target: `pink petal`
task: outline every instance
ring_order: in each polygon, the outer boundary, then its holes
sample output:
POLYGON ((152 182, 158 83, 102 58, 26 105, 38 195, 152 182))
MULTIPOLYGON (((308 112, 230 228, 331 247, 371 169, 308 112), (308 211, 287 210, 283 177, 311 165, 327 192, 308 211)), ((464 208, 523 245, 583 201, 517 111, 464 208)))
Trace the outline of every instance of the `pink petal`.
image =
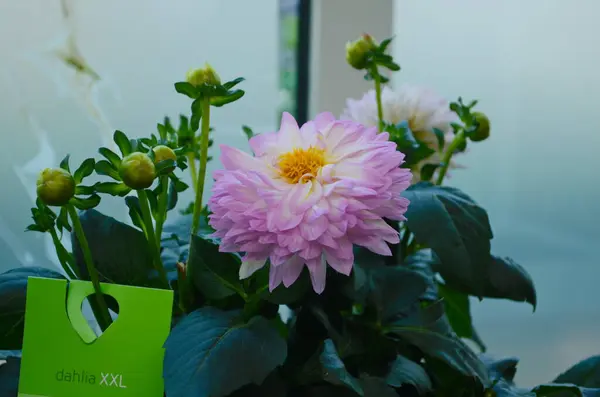
POLYGON ((309 270, 311 278, 313 289, 317 294, 321 294, 324 290, 326 281, 326 264, 325 259, 322 255, 320 258, 309 260, 306 264, 309 270))
POLYGON ((249 277, 258 270, 264 266, 266 262, 266 258, 260 259, 246 259, 247 255, 242 261, 241 266, 239 270, 239 279, 245 279, 249 277))
POLYGON ((243 169, 248 170, 261 171, 265 170, 265 164, 258 159, 236 148, 225 145, 220 145, 221 155, 221 161, 225 169, 230 170, 243 169))
POLYGON ((304 267, 304 262, 299 256, 294 256, 281 266, 285 268, 283 275, 283 283, 285 287, 290 287, 299 277, 304 267))
POLYGON ((347 259, 343 258, 339 258, 329 251, 327 251, 326 256, 327 263, 335 270, 340 273, 345 275, 349 275, 352 270, 354 262, 354 258, 347 259))

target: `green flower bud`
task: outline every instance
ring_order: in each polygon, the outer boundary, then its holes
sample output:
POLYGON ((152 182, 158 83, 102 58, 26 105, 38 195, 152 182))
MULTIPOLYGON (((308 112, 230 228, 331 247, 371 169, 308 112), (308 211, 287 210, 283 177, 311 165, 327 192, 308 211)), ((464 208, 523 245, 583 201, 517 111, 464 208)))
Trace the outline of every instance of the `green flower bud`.
POLYGON ((483 141, 489 137, 490 133, 490 122, 488 118, 484 113, 478 112, 473 112, 472 114, 478 125, 477 129, 471 134, 470 139, 475 142, 483 141))
POLYGON ((75 193, 75 181, 72 175, 67 171, 61 168, 53 168, 55 169, 45 168, 40 174, 37 181, 37 195, 44 204, 52 206, 61 206, 66 205, 75 193))
MULTIPOLYGON (((165 160, 172 160, 177 161, 177 157, 175 153, 172 149, 164 145, 160 145, 153 148, 154 156, 154 163, 157 164, 165 160)), ((173 172, 175 168, 175 166, 168 168, 168 173, 173 172)))
POLYGON ((198 86, 203 84, 212 85, 220 85, 221 81, 219 76, 213 68, 207 63, 204 68, 191 69, 187 72, 186 77, 187 82, 195 86, 198 86))
POLYGON ((348 42, 346 46, 346 59, 349 65, 358 70, 365 69, 368 65, 368 53, 376 49, 377 45, 371 36, 367 34, 363 34, 360 38, 353 42, 348 42))
POLYGON ((129 187, 136 190, 144 189, 150 187, 156 177, 156 173, 155 166, 149 156, 144 153, 138 152, 134 152, 123 158, 119 170, 119 174, 124 183, 129 187))

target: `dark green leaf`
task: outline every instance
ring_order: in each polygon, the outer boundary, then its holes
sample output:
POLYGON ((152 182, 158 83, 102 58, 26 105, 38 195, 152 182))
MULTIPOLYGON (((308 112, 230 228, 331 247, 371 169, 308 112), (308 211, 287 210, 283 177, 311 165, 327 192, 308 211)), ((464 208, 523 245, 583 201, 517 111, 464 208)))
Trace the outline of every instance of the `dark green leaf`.
POLYGON ((411 201, 406 214, 408 227, 414 234, 418 242, 432 248, 441 261, 438 271, 449 285, 462 291, 481 297, 484 291, 484 282, 487 276, 490 262, 490 241, 493 236, 486 211, 480 207, 468 196, 455 188, 443 186, 436 186, 426 182, 421 182, 410 187, 403 195, 411 201))
POLYGON ((384 53, 387 49, 387 48, 392 41, 393 40, 393 36, 382 41, 379 46, 378 51, 382 53, 384 53))
POLYGON ((202 104, 203 98, 195 99, 191 105, 191 110, 192 114, 190 122, 190 127, 192 135, 198 130, 200 126, 200 122, 202 115, 202 104))
POLYGON ((364 397, 398 397, 398 393, 392 388, 387 384, 385 379, 377 377, 365 375, 361 375, 360 380, 360 384, 364 392, 364 397))
POLYGON ((107 176, 111 177, 113 179, 120 181, 121 179, 117 170, 111 163, 105 160, 101 160, 97 162, 96 161, 95 167, 96 173, 107 176))
POLYGON ((201 93, 204 96, 210 97, 214 97, 223 96, 227 94, 228 90, 222 85, 214 85, 204 84, 198 87, 198 88, 201 93))
POLYGON ((456 291, 440 283, 438 287, 440 297, 444 299, 446 315, 447 315, 449 322, 457 336, 473 340, 478 346, 482 352, 486 352, 486 346, 480 338, 474 328, 471 317, 469 296, 461 292, 456 291))
POLYGON ((77 186, 76 185, 75 194, 78 195, 90 195, 94 193, 95 193, 95 191, 94 186, 90 186, 81 185, 77 186))
POLYGON ((541 397, 600 397, 600 388, 585 388, 570 384, 547 384, 535 387, 532 391, 536 396, 541 397))
POLYGON ((502 258, 493 255, 487 271, 486 279, 483 285, 483 296, 493 298, 509 299, 514 301, 531 303, 535 311, 537 301, 537 296, 535 287, 532 278, 524 268, 508 257, 502 258))
POLYGON ((60 232, 62 233, 62 230, 65 229, 70 232, 72 231, 69 221, 69 217, 67 207, 63 206, 60 211, 59 215, 57 219, 56 224, 60 232))
POLYGON ((226 104, 231 103, 239 99, 244 96, 245 92, 242 90, 234 90, 228 92, 226 96, 221 96, 211 97, 210 100, 211 105, 216 107, 220 107, 226 104))
POLYGON ((499 379, 503 379, 509 382, 513 382, 514 378, 516 374, 517 367, 519 360, 515 357, 510 357, 497 360, 490 356, 486 354, 481 354, 480 359, 488 369, 488 373, 491 381, 495 381, 499 379))
POLYGON ((408 384, 414 386, 420 395, 429 393, 433 391, 433 386, 431 380, 422 366, 403 356, 399 355, 392 365, 386 378, 387 384, 396 388, 399 388, 403 385, 408 384))
POLYGON ((169 211, 175 208, 177 204, 178 200, 178 193, 176 185, 177 185, 178 180, 171 180, 169 184, 167 199, 167 211, 169 211))
POLYGON ((125 197, 125 202, 129 210, 128 212, 131 220, 132 220, 133 224, 139 228, 145 233, 147 232, 144 225, 138 198, 134 195, 125 197))
POLYGON ((241 262, 238 256, 230 253, 225 253, 219 252, 218 242, 198 236, 193 236, 190 257, 188 261, 188 273, 198 291, 209 299, 222 299, 233 294, 242 288, 238 275, 241 262))
POLYGON ((118 196, 123 197, 127 195, 131 190, 131 189, 123 183, 115 182, 103 182, 95 184, 95 188, 96 192, 108 194, 114 196, 118 196))
POLYGON ((199 93, 197 88, 193 85, 187 82, 178 82, 174 84, 174 85, 176 92, 187 96, 192 99, 196 99, 198 97, 199 93))
MULTIPOLYGON (((166 126, 165 128, 165 125, 158 123, 157 126, 157 130, 158 130, 161 141, 166 141, 168 136, 168 131, 166 126)), ((167 118, 166 118, 167 120, 169 119, 167 118)))
POLYGON ((442 164, 440 163, 427 163, 422 166, 420 171, 420 175, 421 181, 431 181, 435 172, 442 164))
POLYGON ((396 63, 392 61, 384 61, 382 62, 378 62, 378 64, 392 71, 398 71, 401 69, 399 65, 396 63))
MULTIPOLYGON (((179 245, 185 245, 189 244, 192 224, 192 214, 187 215, 170 217, 163 227, 163 238, 174 239, 178 241, 179 245)), ((201 216, 200 221, 199 230, 197 234, 201 236, 208 236, 215 231, 208 225, 206 216, 201 216)), ((217 244, 217 240, 209 240, 209 242, 217 244)))
POLYGON ((28 277, 40 277, 58 279, 64 279, 65 277, 59 273, 49 269, 38 267, 20 267, 8 271, 4 273, 0 274, 0 350, 17 350, 22 348, 24 318, 26 298, 26 290, 28 277))
POLYGON ((74 206, 80 210, 86 210, 94 208, 99 205, 101 200, 100 195, 94 194, 90 196, 85 198, 73 197, 70 201, 74 206))
POLYGON ((127 137, 122 131, 116 130, 113 136, 113 139, 119 148, 123 157, 124 157, 130 154, 133 150, 131 142, 127 137))
POLYGON ((0 396, 5 397, 18 397, 18 390, 20 370, 21 360, 21 351, 0 351, 0 396))
POLYGON ((445 144, 445 133, 441 130, 437 128, 433 128, 433 131, 436 136, 438 143, 438 152, 443 152, 445 144))
POLYGON ((285 341, 271 325, 269 321, 262 317, 254 317, 247 323, 240 322, 240 312, 224 312, 212 307, 204 307, 193 312, 178 323, 172 331, 165 344, 164 376, 166 394, 171 397, 220 397, 225 396, 245 385, 252 384, 261 384, 274 369, 283 364, 287 355, 287 346, 285 341))
POLYGON ((384 130, 389 132, 391 141, 395 142, 398 146, 398 150, 405 154, 405 162, 406 166, 412 166, 431 156, 435 151, 427 146, 428 145, 423 142, 418 141, 411 130, 407 121, 404 121, 396 125, 389 125, 385 126, 384 130))
POLYGON ((33 231, 45 233, 48 230, 36 224, 31 224, 26 227, 26 231, 33 231))
POLYGON ((82 183, 83 179, 87 177, 93 173, 95 164, 95 160, 93 158, 89 158, 85 160, 84 160, 82 164, 80 166, 75 172, 73 176, 74 176, 75 182, 77 184, 82 183))
POLYGON ((423 298, 426 300, 434 301, 438 299, 436 278, 433 269, 439 265, 439 259, 431 249, 425 248, 417 251, 406 257, 403 262, 402 265, 414 271, 421 273, 427 279, 428 289, 423 298))
POLYGON ((153 190, 147 189, 145 191, 147 196, 151 211, 155 218, 158 213, 158 198, 156 194, 153 190))
POLYGON ((423 275, 401 266, 386 266, 376 263, 379 256, 364 249, 358 249, 359 255, 355 256, 355 264, 354 268, 355 276, 355 301, 363 304, 368 301, 376 307, 379 313, 381 320, 385 321, 419 300, 420 296, 427 290, 427 280, 423 275))
POLYGON ((245 80, 243 77, 239 77, 235 79, 230 81, 223 84, 223 87, 227 90, 229 90, 238 84, 244 81, 245 80))
POLYGON ((61 168, 69 172, 70 174, 70 170, 69 163, 70 155, 66 155, 60 163, 60 168, 61 168))
POLYGON ((176 161, 171 159, 167 159, 162 161, 157 164, 156 165, 156 171, 157 175, 169 174, 176 165, 176 161))
POLYGON ((567 383, 590 388, 600 388, 600 355, 596 355, 588 358, 578 363, 557 377, 552 383, 567 383))
POLYGON ((253 130, 249 127, 243 124, 242 129, 248 140, 252 138, 254 135, 253 130))
MULTIPOLYGON (((88 210, 80 214, 81 222, 90 247, 95 266, 100 275, 101 281, 119 284, 149 287, 161 287, 157 272, 153 270, 146 240, 142 232, 130 226, 120 222, 95 210, 88 210)), ((84 279, 89 279, 79 242, 72 232, 72 245, 77 267, 84 279)))
POLYGON ((322 352, 319 357, 323 372, 323 379, 331 384, 343 386, 347 387, 354 391, 361 396, 365 395, 359 381, 348 372, 344 364, 340 358, 333 342, 330 338, 324 341, 322 352))
POLYGON ((172 176, 171 181, 174 186, 174 189, 179 193, 183 192, 184 191, 189 187, 187 184, 180 180, 175 177, 173 177, 172 176))
POLYGON ((452 332, 444 313, 443 301, 441 300, 419 310, 419 315, 399 319, 393 324, 386 328, 386 332, 395 334, 419 348, 426 355, 442 361, 465 376, 478 379, 482 385, 488 385, 488 373, 486 368, 469 347, 465 344, 452 332))

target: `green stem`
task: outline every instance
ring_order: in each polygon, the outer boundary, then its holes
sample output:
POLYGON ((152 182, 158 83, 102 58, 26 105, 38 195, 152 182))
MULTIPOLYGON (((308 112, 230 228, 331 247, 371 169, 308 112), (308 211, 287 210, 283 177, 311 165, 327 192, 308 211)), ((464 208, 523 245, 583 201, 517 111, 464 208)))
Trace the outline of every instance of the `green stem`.
POLYGON ((378 120, 379 132, 383 131, 384 126, 383 115, 382 103, 381 92, 381 81, 379 73, 376 66, 374 66, 371 73, 374 79, 376 99, 378 120))
POLYGON ((77 273, 73 265, 72 256, 67 260, 63 257, 64 253, 68 253, 62 244, 59 238, 55 229, 51 228, 49 232, 52 238, 53 243, 55 247, 59 261, 65 272, 66 272, 70 279, 78 279, 77 273))
POLYGON ((167 218, 168 191, 169 184, 168 183, 169 180, 167 175, 163 175, 159 177, 159 182, 162 187, 161 193, 158 199, 158 212, 156 222, 156 242, 160 248, 163 226, 167 218))
POLYGON ((143 221, 147 230, 148 236, 148 243, 153 260, 153 265, 158 272, 162 282, 168 287, 169 287, 168 279, 160 257, 160 249, 156 239, 151 213, 146 193, 143 189, 137 190, 140 207, 142 214, 143 221))
POLYGON ((453 140, 448 147, 445 152, 441 162, 441 167, 438 174, 436 185, 441 185, 447 172, 450 162, 455 150, 464 142, 465 138, 464 130, 461 129, 455 136, 453 140))
POLYGON ((106 301, 102 292, 97 271, 95 268, 88 242, 75 207, 71 204, 67 204, 67 209, 72 221, 75 234, 81 248, 89 276, 95 291, 95 295, 100 313, 100 317, 98 320, 100 327, 104 330, 112 323, 112 319, 110 315, 106 301))
POLYGON ((204 97, 202 104, 202 116, 200 150, 200 168, 197 176, 196 193, 194 205, 192 229, 192 236, 196 234, 198 230, 202 208, 202 204, 204 185, 206 174, 206 169, 208 154, 208 150, 210 123, 210 97, 204 97))
POLYGON ((197 173, 196 166, 195 153, 193 152, 188 152, 187 155, 188 163, 191 175, 192 185, 194 192, 196 192, 197 188, 197 173))

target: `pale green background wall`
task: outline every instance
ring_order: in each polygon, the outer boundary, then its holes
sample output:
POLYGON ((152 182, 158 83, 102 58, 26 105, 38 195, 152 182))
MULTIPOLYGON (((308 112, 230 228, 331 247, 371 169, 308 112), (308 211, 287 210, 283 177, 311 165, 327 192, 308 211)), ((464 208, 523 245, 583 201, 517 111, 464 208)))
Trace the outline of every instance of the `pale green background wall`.
MULTIPOLYGON (((42 167, 55 166, 66 153, 71 153, 75 163, 94 155, 97 148, 117 128, 135 137, 155 131, 156 125, 166 114, 175 117, 189 110, 189 100, 174 92, 173 83, 183 79, 188 68, 211 62, 224 79, 243 76, 248 79, 240 87, 247 91, 246 97, 223 110, 214 110, 213 117, 215 147, 224 142, 246 148, 246 140, 241 131, 241 125, 246 124, 258 131, 273 130, 277 122, 278 90, 278 0, 251 2, 244 0, 180 0, 169 2, 154 0, 136 0, 70 1, 73 29, 81 52, 102 79, 90 92, 88 78, 79 78, 52 53, 64 44, 69 29, 61 16, 61 0, 0 0, 0 138, 0 271, 19 264, 48 264, 50 247, 39 233, 22 233, 29 221, 29 211, 34 199, 36 174, 42 167), (93 101, 105 120, 94 115, 90 105, 93 101)), ((99 209, 126 220, 126 206, 108 199, 99 209)), ((218 165, 216 160, 209 171, 218 165)))
POLYGON ((535 315, 526 304, 491 301, 473 305, 475 322, 491 349, 499 354, 520 356, 522 360, 517 378, 526 385, 547 381, 584 356, 600 353, 600 295, 598 291, 600 264, 598 257, 600 210, 597 199, 600 195, 600 120, 598 116, 600 84, 600 26, 597 22, 600 3, 594 0, 550 0, 524 1, 436 0, 420 1, 398 0, 396 4, 394 27, 397 38, 394 49, 403 69, 394 82, 408 82, 427 85, 449 98, 481 99, 480 106, 492 119, 492 139, 471 147, 471 152, 459 161, 469 168, 455 172, 451 182, 469 193, 488 209, 496 237, 492 245, 497 253, 511 256, 528 269, 537 285, 539 306, 535 315))

